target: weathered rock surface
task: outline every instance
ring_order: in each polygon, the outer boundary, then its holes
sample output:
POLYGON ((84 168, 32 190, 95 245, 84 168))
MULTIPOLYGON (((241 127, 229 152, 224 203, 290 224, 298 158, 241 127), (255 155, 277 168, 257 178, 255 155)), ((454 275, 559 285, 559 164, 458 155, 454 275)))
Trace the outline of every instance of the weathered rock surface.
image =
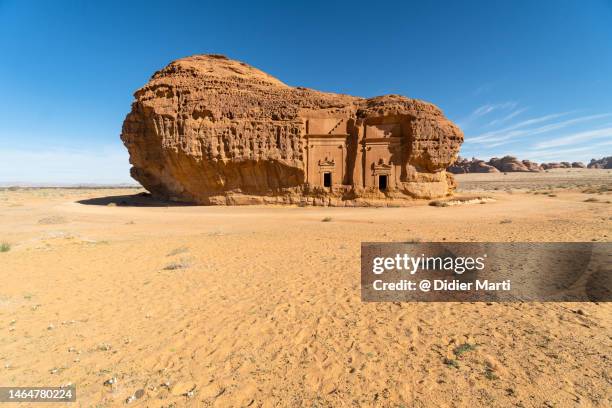
POLYGON ((609 157, 604 157, 600 159, 592 159, 590 163, 589 163, 587 167, 589 168, 604 169, 612 169, 612 156, 607 156, 609 157))
POLYGON ((572 162, 571 165, 572 168, 586 168, 586 165, 585 167, 584 163, 580 162, 572 162))
POLYGON ((206 204, 294 203, 332 205, 364 205, 382 200, 441 197, 454 190, 454 179, 445 170, 456 158, 463 139, 462 131, 446 118, 434 104, 395 95, 388 95, 368 99, 288 86, 277 79, 244 63, 216 55, 197 55, 175 61, 153 75, 149 82, 135 93, 135 100, 124 122, 121 137, 130 154, 131 175, 154 195, 173 200, 206 204))

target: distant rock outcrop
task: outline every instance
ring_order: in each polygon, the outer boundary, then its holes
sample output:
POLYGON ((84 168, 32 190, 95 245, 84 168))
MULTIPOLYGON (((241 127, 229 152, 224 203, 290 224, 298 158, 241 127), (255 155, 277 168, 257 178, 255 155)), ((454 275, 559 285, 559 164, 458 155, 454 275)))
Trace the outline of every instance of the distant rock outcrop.
POLYGON ((587 167, 589 168, 602 169, 612 169, 612 156, 607 156, 609 157, 604 157, 600 159, 592 159, 590 163, 589 163, 587 167))
POLYGON ((453 191, 455 184, 452 176, 445 169, 455 161, 464 135, 434 104, 397 95, 387 95, 368 99, 289 86, 250 65, 217 55, 198 55, 177 60, 155 73, 148 83, 136 92, 131 111, 124 121, 121 137, 129 152, 132 176, 154 195, 173 200, 206 204, 240 204, 285 203, 325 205, 356 205, 381 200, 442 197, 453 191))
POLYGON ((573 166, 568 162, 559 162, 561 163, 555 162, 552 162, 548 163, 543 163, 539 166, 544 170, 554 169, 561 168, 570 168, 573 166))
POLYGON ((544 170, 557 169, 582 168, 587 168, 608 169, 612 168, 612 156, 597 160, 593 158, 587 167, 581 162, 554 162, 538 164, 529 160, 519 160, 512 156, 505 156, 501 158, 493 157, 488 162, 474 157, 470 160, 460 157, 456 161, 453 165, 449 166, 448 171, 454 174, 473 173, 483 173, 500 171, 503 172, 539 172, 544 170))
POLYGON ((526 167, 529 172, 538 172, 543 171, 539 163, 533 162, 529 160, 522 160, 523 165, 526 167))
POLYGON ((481 160, 474 158, 470 160, 463 158, 459 157, 453 165, 449 166, 448 171, 454 174, 475 173, 496 173, 500 171, 498 169, 488 164, 483 160, 481 160))
POLYGON ((535 163, 531 162, 528 160, 519 161, 516 157, 510 156, 505 156, 501 158, 491 158, 488 163, 496 168, 502 172, 521 172, 540 171, 539 166, 535 163))
POLYGON ((537 172, 542 170, 537 163, 527 160, 519 160, 512 156, 505 156, 501 158, 494 157, 487 162, 481 159, 473 158, 470 160, 459 157, 455 163, 447 169, 453 174, 472 173, 512 172, 537 172))

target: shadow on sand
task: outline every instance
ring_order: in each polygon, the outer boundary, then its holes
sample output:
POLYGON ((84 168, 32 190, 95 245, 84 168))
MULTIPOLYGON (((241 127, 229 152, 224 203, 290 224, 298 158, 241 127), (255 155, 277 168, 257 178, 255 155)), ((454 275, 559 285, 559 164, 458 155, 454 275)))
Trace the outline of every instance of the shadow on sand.
POLYGON ((151 207, 168 207, 189 206, 193 206, 194 204, 169 201, 164 200, 152 197, 149 193, 138 193, 140 194, 109 196, 92 198, 77 201, 77 203, 87 205, 110 206, 120 206, 151 207))

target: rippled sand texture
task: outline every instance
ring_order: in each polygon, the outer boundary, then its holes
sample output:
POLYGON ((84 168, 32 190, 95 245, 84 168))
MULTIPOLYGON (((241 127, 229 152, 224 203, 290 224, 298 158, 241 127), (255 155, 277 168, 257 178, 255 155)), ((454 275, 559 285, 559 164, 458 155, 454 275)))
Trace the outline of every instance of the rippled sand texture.
POLYGON ((407 208, 217 207, 173 206, 135 195, 140 189, 75 190, 65 189, 0 190, 0 241, 7 244, 0 257, 0 384, 21 386, 77 384, 77 407, 143 406, 150 407, 216 406, 287 407, 363 406, 398 407, 605 407, 611 405, 610 376, 612 305, 603 303, 532 303, 484 304, 437 303, 365 304, 360 301, 359 254, 361 241, 609 241, 612 233, 611 172, 574 172, 571 178, 562 172, 516 175, 470 175, 458 177, 462 192, 483 191, 496 200, 482 204, 435 207, 423 202, 407 208))

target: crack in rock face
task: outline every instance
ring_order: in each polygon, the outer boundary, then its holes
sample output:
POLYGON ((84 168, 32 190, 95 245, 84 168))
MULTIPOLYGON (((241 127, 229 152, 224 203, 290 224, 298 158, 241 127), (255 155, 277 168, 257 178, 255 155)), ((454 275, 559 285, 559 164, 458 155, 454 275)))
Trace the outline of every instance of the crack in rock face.
POLYGON ((462 131, 433 104, 397 95, 387 95, 367 99, 346 95, 321 92, 301 87, 292 87, 249 65, 218 55, 197 55, 177 60, 155 73, 147 84, 136 92, 132 107, 123 124, 121 138, 130 153, 131 175, 156 197, 170 200, 210 205, 264 204, 269 203, 346 206, 399 204, 417 198, 436 198, 450 195, 455 187, 454 178, 444 170, 456 160, 463 137, 462 131))

